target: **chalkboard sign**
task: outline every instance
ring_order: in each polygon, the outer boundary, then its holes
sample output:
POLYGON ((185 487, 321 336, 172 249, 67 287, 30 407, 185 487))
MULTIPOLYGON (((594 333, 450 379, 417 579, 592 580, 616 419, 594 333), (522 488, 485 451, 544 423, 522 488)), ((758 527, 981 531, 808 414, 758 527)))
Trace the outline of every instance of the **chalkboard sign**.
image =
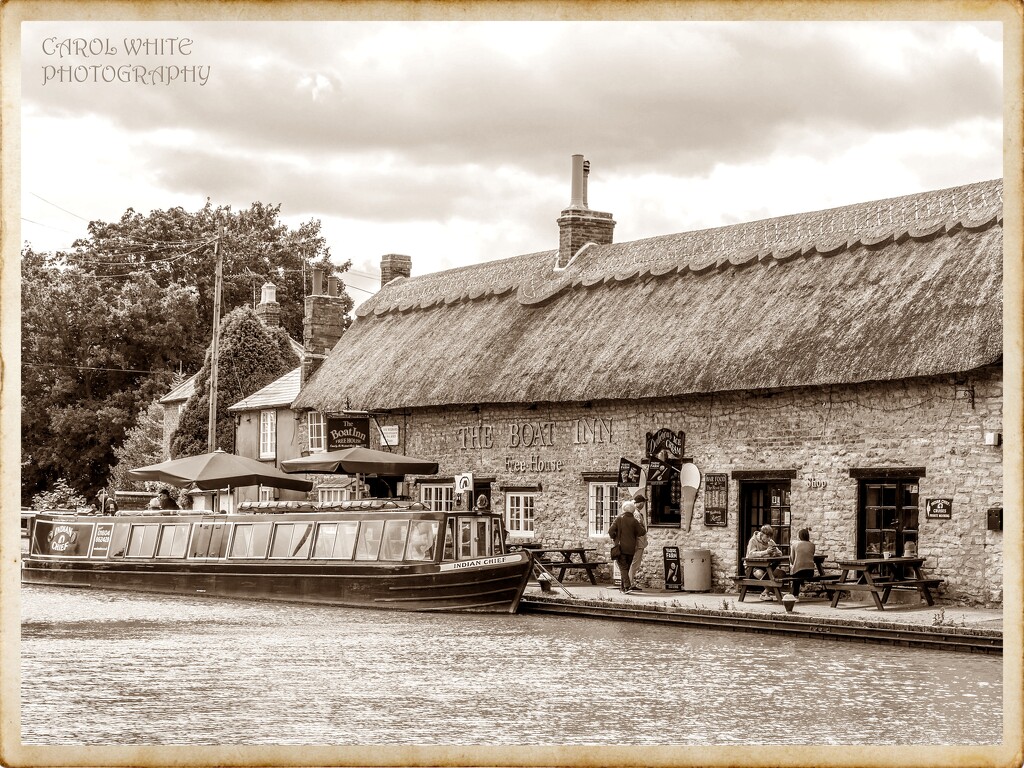
POLYGON ((951 519, 952 509, 952 499, 948 498, 940 498, 936 499, 926 499, 926 518, 933 519, 951 519))
POLYGON ((727 527, 728 489, 728 475, 723 473, 709 473, 704 476, 705 490, 704 513, 704 525, 712 527, 727 527))
POLYGON ((346 418, 330 417, 327 420, 327 450, 331 451, 354 447, 369 447, 369 417, 346 418))
POLYGON ((640 479, 641 467, 638 465, 624 458, 620 458, 620 463, 618 473, 618 487, 634 487, 639 485, 640 479))
POLYGON ((663 556, 665 579, 665 589, 671 589, 682 590, 682 574, 680 566, 680 561, 679 548, 672 546, 670 547, 663 547, 663 556))

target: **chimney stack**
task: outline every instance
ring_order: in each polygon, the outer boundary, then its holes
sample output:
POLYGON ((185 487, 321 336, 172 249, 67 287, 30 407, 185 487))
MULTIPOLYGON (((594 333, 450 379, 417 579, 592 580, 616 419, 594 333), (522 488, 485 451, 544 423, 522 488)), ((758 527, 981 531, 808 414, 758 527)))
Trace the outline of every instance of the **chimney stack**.
POLYGON ((562 211, 557 221, 560 233, 557 267, 563 269, 586 243, 605 245, 613 243, 613 230, 616 222, 612 218, 612 214, 590 210, 587 202, 590 164, 582 155, 572 155, 572 175, 571 200, 568 208, 562 211))
POLYGON ((315 267, 312 271, 312 293, 304 299, 303 342, 306 352, 303 358, 300 377, 301 385, 305 384, 340 339, 345 328, 344 302, 339 289, 339 278, 330 275, 327 280, 327 294, 323 292, 323 270, 315 267))
POLYGON ((257 316, 266 327, 271 328, 280 326, 280 316, 281 314, 280 305, 276 300, 276 285, 267 281, 262 287, 261 294, 261 300, 255 309, 257 316))
POLYGON ((381 275, 381 287, 399 277, 403 277, 407 278, 411 276, 411 266, 412 260, 410 256, 398 254, 387 254, 381 257, 381 263, 380 267, 381 275))

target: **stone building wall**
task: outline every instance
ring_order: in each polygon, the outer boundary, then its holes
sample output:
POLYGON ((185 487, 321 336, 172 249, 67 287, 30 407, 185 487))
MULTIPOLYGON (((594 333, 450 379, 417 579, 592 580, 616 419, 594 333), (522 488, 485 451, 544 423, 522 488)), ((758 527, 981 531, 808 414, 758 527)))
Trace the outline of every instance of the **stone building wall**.
POLYGON ((981 605, 998 605, 1002 599, 1002 532, 987 531, 987 508, 1002 506, 1002 447, 983 445, 984 431, 1002 432, 1002 385, 1000 369, 992 366, 955 379, 948 376, 879 383, 693 396, 669 399, 520 406, 466 406, 411 410, 404 416, 379 418, 380 423, 400 426, 401 453, 438 460, 442 477, 468 471, 493 478, 492 505, 504 509, 503 487, 539 485, 533 542, 544 544, 584 544, 599 547, 598 556, 608 556, 607 536, 588 537, 588 485, 582 473, 615 473, 621 456, 638 463, 643 456, 646 434, 665 427, 686 433, 686 453, 703 473, 729 473, 727 527, 704 527, 704 484, 698 493, 690 529, 652 527, 642 575, 653 584, 663 581, 662 546, 711 550, 713 588, 731 591, 740 548, 738 521, 738 484, 731 473, 743 470, 796 470, 791 485, 792 531, 808 526, 819 549, 832 559, 855 556, 858 482, 849 470, 870 467, 925 467, 925 476, 920 478, 920 548, 929 574, 945 579, 944 597, 981 605), (926 519, 925 499, 952 498, 952 519, 926 519))

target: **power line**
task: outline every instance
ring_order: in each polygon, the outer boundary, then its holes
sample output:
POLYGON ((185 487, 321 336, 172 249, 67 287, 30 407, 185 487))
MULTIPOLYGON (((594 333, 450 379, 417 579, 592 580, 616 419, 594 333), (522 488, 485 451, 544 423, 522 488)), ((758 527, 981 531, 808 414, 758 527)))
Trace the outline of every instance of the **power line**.
POLYGON ((62 368, 78 370, 106 371, 110 372, 131 373, 148 373, 146 374, 167 372, 172 369, 158 369, 154 370, 132 369, 113 368, 86 366, 71 365, 51 363, 42 363, 22 362, 22 367, 51 368, 62 368))
POLYGON ((56 204, 44 198, 33 192, 30 192, 31 195, 44 202, 66 213, 84 221, 88 222, 89 220, 56 204))
POLYGON ((55 227, 28 219, 24 217, 21 217, 21 221, 27 222, 35 225, 61 232, 74 236, 76 236, 75 233, 59 228, 55 227))

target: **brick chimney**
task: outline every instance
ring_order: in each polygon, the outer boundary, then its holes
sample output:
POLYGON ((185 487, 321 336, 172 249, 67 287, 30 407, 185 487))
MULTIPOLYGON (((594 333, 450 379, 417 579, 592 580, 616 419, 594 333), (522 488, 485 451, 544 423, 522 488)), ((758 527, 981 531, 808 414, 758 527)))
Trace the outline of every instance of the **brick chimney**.
POLYGON ((281 312, 280 305, 276 300, 276 285, 267 281, 262 287, 260 303, 256 306, 255 311, 257 316, 266 327, 271 328, 280 326, 280 318, 281 312))
POLYGON ((612 214, 589 209, 587 199, 587 185, 589 173, 589 163, 583 155, 572 155, 572 175, 571 200, 568 208, 562 211, 557 221, 560 235, 557 264, 558 268, 564 268, 584 244, 589 243, 604 245, 613 243, 613 230, 616 222, 612 218, 612 214))
POLYGON ((340 339, 344 331, 344 302, 339 293, 339 282, 337 277, 329 277, 327 283, 327 294, 323 293, 323 270, 314 267, 312 281, 312 294, 304 298, 303 341, 306 352, 303 359, 300 377, 301 385, 305 384, 340 339))
POLYGON ((397 254, 388 254, 381 257, 381 288, 392 280, 401 277, 407 278, 411 276, 411 264, 412 260, 409 256, 397 254))

